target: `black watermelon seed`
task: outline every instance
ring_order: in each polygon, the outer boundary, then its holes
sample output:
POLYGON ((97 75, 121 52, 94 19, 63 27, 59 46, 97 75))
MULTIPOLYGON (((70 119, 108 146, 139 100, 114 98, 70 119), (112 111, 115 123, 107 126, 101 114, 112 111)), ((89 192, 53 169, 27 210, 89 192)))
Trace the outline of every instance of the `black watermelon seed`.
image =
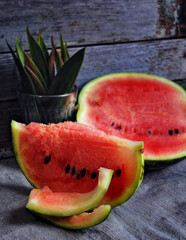
POLYGON ((140 152, 143 153, 144 151, 144 149, 140 149, 140 152))
POLYGON ((178 131, 180 130, 176 129, 174 130, 175 134, 178 134, 180 132, 178 131))
POLYGON ((70 165, 67 165, 65 170, 67 174, 68 172, 69 174, 70 169, 70 165))
POLYGON ((121 171, 122 170, 118 169, 116 171, 116 175, 118 178, 121 174, 121 171))
POLYGON ((168 131, 169 135, 173 135, 173 132, 174 131, 170 130, 168 131))
POLYGON ((150 135, 151 134, 151 130, 148 130, 148 134, 150 135))
POLYGON ((46 158, 45 156, 44 163, 47 164, 50 162, 51 158, 51 156, 47 156, 46 158))
POLYGON ((111 126, 114 126, 114 122, 113 123, 112 121, 111 126))
POLYGON ((80 179, 80 175, 79 172, 76 176, 77 179, 80 179))
POLYGON ((73 176, 75 173, 75 167, 73 167, 72 170, 71 175, 73 176))
POLYGON ((91 174, 91 178, 94 179, 96 178, 97 174, 96 172, 92 172, 91 174))
POLYGON ((81 172, 81 177, 85 177, 86 171, 86 169, 82 169, 81 172))
POLYGON ((120 130, 121 130, 121 126, 118 126, 117 129, 120 130))

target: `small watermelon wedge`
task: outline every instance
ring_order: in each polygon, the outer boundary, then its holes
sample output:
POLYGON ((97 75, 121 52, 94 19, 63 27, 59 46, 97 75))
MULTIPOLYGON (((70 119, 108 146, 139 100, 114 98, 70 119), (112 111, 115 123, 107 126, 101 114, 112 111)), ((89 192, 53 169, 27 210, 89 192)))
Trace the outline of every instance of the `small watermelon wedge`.
POLYGON ((99 169, 98 183, 95 189, 89 192, 85 193, 70 192, 66 193, 60 192, 52 192, 47 185, 40 189, 33 189, 30 193, 26 208, 34 212, 51 216, 65 217, 80 214, 94 208, 101 201, 105 194, 108 188, 112 178, 113 170, 102 168, 99 169))
POLYGON ((43 215, 40 214, 39 216, 45 220, 59 227, 76 230, 84 229, 92 227, 101 223, 110 215, 111 210, 111 206, 109 205, 102 205, 97 208, 96 208, 91 212, 87 212, 77 215, 75 215, 67 217, 54 217, 43 215))
POLYGON ((95 79, 86 84, 82 89, 79 95, 78 102, 79 109, 77 115, 77 122, 82 123, 103 131, 109 134, 128 139, 138 141, 144 141, 144 153, 145 165, 150 165, 155 167, 159 164, 165 166, 166 164, 186 156, 186 92, 181 86, 165 78, 149 74, 139 73, 113 73, 95 79))
POLYGON ((27 125, 13 121, 11 122, 12 134, 12 138, 15 155, 18 163, 23 173, 31 184, 37 188, 41 188, 46 185, 54 192, 73 192, 86 193, 93 190, 98 183, 98 169, 102 167, 115 170, 108 190, 99 205, 107 205, 116 206, 128 200, 137 190, 142 182, 144 170, 143 149, 143 142, 132 141, 108 135, 103 132, 79 123, 73 122, 68 122, 46 125, 38 123, 31 123, 27 125))

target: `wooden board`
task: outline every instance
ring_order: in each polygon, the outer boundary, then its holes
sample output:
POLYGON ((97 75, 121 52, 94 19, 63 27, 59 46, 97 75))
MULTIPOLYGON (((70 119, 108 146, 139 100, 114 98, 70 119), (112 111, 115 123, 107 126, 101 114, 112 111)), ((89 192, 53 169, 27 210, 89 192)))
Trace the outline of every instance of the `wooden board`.
POLYGON ((159 75, 171 79, 186 88, 186 0, 135 0, 131 1, 127 0, 96 0, 84 1, 80 0, 30 1, 19 0, 15 2, 11 0, 0 0, 0 6, 0 87, 0 158, 11 155, 11 146, 10 123, 12 118, 19 120, 19 114, 16 89, 19 82, 19 75, 5 41, 6 38, 15 50, 15 37, 17 36, 20 40, 24 49, 28 49, 26 34, 26 26, 29 26, 32 33, 36 38, 39 28, 42 32, 45 40, 49 49, 51 48, 50 38, 53 34, 57 47, 59 44, 59 33, 62 28, 64 40, 68 42, 71 55, 82 46, 86 46, 85 59, 77 80, 77 84, 79 88, 92 79, 102 75, 114 72, 144 72, 159 75))
POLYGON ((85 1, 77 0, 33 1, 26 1, 22 0, 14 1, 0 0, 0 52, 8 52, 5 42, 6 37, 12 46, 15 42, 15 36, 19 37, 24 48, 28 46, 26 42, 26 34, 25 32, 26 26, 30 26, 31 32, 36 36, 39 29, 42 30, 43 34, 46 39, 48 47, 50 44, 50 36, 53 35, 57 43, 59 43, 59 31, 62 29, 65 40, 71 45, 100 44, 104 43, 136 41, 141 40, 167 38, 184 36, 186 30, 185 19, 186 5, 184 0, 139 0, 135 0, 131 1, 127 0, 106 0, 102 1, 98 0, 93 0, 85 1))

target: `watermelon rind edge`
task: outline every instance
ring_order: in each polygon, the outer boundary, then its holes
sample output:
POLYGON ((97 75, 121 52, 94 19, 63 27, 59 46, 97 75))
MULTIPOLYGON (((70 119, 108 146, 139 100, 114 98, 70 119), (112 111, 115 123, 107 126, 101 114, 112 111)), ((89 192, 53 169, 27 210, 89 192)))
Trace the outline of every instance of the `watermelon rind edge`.
POLYGON ((143 153, 140 152, 141 149, 144 149, 144 142, 140 142, 128 140, 129 141, 136 143, 138 143, 137 147, 138 149, 138 160, 140 161, 139 165, 139 169, 138 174, 135 179, 135 180, 129 189, 125 190, 126 191, 124 195, 121 195, 121 197, 116 199, 117 200, 112 201, 109 203, 112 207, 113 208, 118 206, 124 203, 130 199, 137 191, 141 185, 142 181, 143 181, 144 171, 145 166, 144 168, 145 163, 144 161, 144 157, 143 153))
POLYGON ((12 119, 11 124, 12 140, 13 148, 16 160, 23 174, 31 185, 35 188, 37 188, 39 187, 35 185, 30 179, 26 173, 26 172, 22 164, 22 160, 20 156, 19 147, 19 136, 20 132, 26 125, 22 123, 20 123, 14 120, 13 121, 12 119))
MULTIPOLYGON (((111 212, 111 208, 112 209, 110 205, 100 205, 100 206, 94 209, 93 212, 89 213, 83 213, 79 215, 80 217, 80 219, 83 214, 89 214, 89 220, 85 222, 79 222, 78 224, 78 219, 79 220, 77 215, 75 216, 77 220, 77 221, 75 224, 71 224, 69 220, 70 217, 59 218, 55 218, 41 214, 36 214, 40 217, 48 222, 49 222, 53 224, 58 227, 67 229, 76 230, 80 230, 85 229, 96 226, 106 220, 109 216, 111 212), (90 216, 90 215, 92 215, 91 219, 90 216), (62 221, 59 220, 62 219, 62 221), (67 218, 67 222, 66 220, 67 218)), ((74 217, 73 215, 72 217, 74 217)))

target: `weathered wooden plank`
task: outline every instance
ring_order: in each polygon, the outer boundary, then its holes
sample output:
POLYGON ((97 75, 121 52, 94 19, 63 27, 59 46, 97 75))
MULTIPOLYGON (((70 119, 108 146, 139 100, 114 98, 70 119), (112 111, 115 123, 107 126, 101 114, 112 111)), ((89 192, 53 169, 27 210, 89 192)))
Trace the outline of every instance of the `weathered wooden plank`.
POLYGON ((19 110, 17 100, 14 100, 10 101, 0 102, 0 143, 0 159, 13 156, 12 146, 11 142, 11 138, 10 123, 12 119, 16 119, 19 120, 19 110))
POLYGON ((6 37, 12 45, 15 43, 15 37, 18 36, 22 42, 22 46, 27 48, 26 37, 25 30, 26 26, 30 26, 31 32, 36 36, 39 29, 41 29, 49 47, 50 41, 50 37, 52 34, 59 44, 59 32, 62 28, 65 40, 71 45, 91 44, 95 44, 117 42, 124 42, 151 39, 186 36, 186 5, 184 0, 135 0, 131 1, 127 0, 92 0, 86 1, 78 0, 62 0, 48 1, 44 0, 40 1, 29 1, 19 0, 15 2, 14 0, 0 0, 0 21, 1 25, 0 32, 0 52, 8 52, 5 42, 6 37))
MULTIPOLYGON (((86 48, 85 57, 82 68, 78 77, 77 85, 80 86, 92 79, 101 75, 114 72, 119 72, 130 71, 151 73, 166 77, 172 80, 186 79, 186 39, 174 39, 170 40, 151 41, 135 43, 113 44, 94 46, 90 46, 86 48)), ((17 74, 15 64, 10 54, 0 54, 0 94, 0 100, 3 101, 16 98, 16 84, 19 80, 19 75, 17 74)), ((70 48, 71 54, 78 50, 76 48, 70 48)))
POLYGON ((78 84, 81 85, 90 80, 101 75, 114 72, 142 72, 149 73, 165 77, 171 80, 186 79, 186 37, 185 39, 181 39, 154 41, 141 42, 135 43, 130 43, 110 45, 96 46, 87 48, 85 60, 78 80, 78 84))

